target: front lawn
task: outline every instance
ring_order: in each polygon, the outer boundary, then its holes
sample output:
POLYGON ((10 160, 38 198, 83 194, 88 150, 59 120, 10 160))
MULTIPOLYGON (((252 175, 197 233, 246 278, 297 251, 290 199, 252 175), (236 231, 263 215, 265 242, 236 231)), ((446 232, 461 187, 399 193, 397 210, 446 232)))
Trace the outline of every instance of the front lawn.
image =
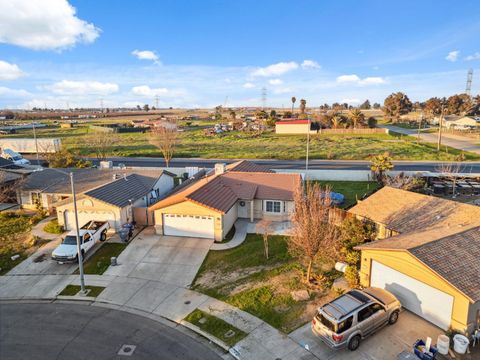
POLYGON ((377 182, 361 181, 316 181, 323 187, 327 186, 331 187, 331 191, 340 193, 345 196, 345 201, 341 207, 344 208, 348 208, 356 204, 357 200, 360 200, 378 189, 379 186, 377 182))
POLYGON ((53 219, 46 224, 43 229, 45 232, 53 234, 62 234, 64 231, 63 226, 59 225, 57 219, 53 219))
POLYGON ((314 314, 317 307, 330 299, 332 295, 330 289, 333 280, 341 274, 331 270, 333 264, 317 262, 314 270, 317 286, 309 288, 302 280, 303 276, 303 269, 300 265, 288 252, 287 242, 288 238, 284 236, 274 235, 269 237, 269 259, 265 259, 263 237, 257 234, 248 234, 244 243, 235 248, 223 251, 210 251, 201 267, 193 285, 194 289, 216 298, 257 316, 271 325, 287 333, 310 321, 314 314), (292 296, 292 292, 300 290, 308 290, 310 299, 303 301, 295 301, 292 296))
POLYGON ((13 213, 0 213, 0 275, 5 274, 25 259, 46 242, 46 240, 32 236, 30 232, 32 225, 41 220, 41 215, 37 215, 31 216, 25 215, 21 212, 13 213), (13 261, 11 257, 18 255, 13 261))
POLYGON ((206 313, 198 309, 196 309, 184 319, 198 327, 202 330, 208 333, 221 340, 231 347, 248 335, 239 329, 220 319, 216 317, 206 313))
POLYGON ((126 247, 128 245, 124 243, 110 243, 106 242, 84 263, 84 274, 91 274, 100 275, 104 273, 110 265, 111 261, 111 257, 118 257, 126 247))
MULTIPOLYGON (((67 285, 62 291, 59 295, 64 296, 73 296, 77 295, 81 288, 80 286, 76 285, 67 285)), ((88 285, 84 287, 89 291, 87 295, 87 296, 91 297, 95 297, 99 296, 101 292, 105 289, 105 287, 95 286, 88 286, 88 285)))

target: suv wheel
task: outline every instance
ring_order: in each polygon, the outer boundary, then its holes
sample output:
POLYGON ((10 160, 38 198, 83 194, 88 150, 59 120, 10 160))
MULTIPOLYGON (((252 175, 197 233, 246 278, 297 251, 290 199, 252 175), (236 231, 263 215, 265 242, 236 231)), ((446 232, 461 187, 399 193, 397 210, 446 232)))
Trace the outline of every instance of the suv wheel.
POLYGON ((106 233, 104 232, 102 232, 100 239, 101 242, 104 242, 106 239, 106 233))
POLYGON ((388 323, 390 325, 392 325, 396 323, 398 319, 399 313, 398 309, 397 311, 392 312, 389 318, 388 323))
POLYGON ((350 339, 348 343, 348 348, 350 351, 354 351, 357 350, 360 345, 361 339, 360 335, 356 335, 350 339))

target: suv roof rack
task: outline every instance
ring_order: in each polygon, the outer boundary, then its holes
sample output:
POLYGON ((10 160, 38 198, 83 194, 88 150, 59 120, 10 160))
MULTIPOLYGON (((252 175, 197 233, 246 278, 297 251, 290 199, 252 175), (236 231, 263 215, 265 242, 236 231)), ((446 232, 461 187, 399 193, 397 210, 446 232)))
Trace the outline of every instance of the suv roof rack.
POLYGON ((321 310, 334 319, 338 320, 351 313, 363 305, 372 301, 370 298, 360 292, 355 290, 351 290, 338 298, 324 305, 321 310))

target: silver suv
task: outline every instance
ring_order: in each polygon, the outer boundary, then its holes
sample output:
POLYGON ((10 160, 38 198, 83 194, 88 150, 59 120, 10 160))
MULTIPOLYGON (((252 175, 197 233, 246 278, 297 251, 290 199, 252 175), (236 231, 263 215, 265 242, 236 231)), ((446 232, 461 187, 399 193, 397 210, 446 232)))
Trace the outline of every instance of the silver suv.
POLYGON ((319 308, 316 315, 312 321, 312 332, 331 348, 336 349, 347 347, 352 351, 356 350, 359 346, 362 339, 371 334, 386 324, 393 324, 397 322, 401 306, 400 302, 388 291, 378 288, 367 288, 363 290, 352 290, 319 308))

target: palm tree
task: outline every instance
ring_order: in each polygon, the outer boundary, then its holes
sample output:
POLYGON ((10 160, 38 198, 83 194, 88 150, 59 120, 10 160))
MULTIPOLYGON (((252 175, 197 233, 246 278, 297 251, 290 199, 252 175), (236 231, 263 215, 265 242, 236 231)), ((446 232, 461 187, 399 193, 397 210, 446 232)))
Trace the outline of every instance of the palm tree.
POLYGON ((383 153, 385 154, 378 155, 374 157, 371 161, 371 163, 370 168, 373 174, 374 179, 378 182, 382 184, 383 184, 384 178, 384 173, 389 170, 393 169, 394 165, 393 166, 390 156, 391 155, 387 152, 383 153))
POLYGON ((300 110, 302 115, 305 114, 306 105, 306 101, 305 99, 301 99, 300 102, 300 110))
POLYGON ((337 114, 335 114, 331 119, 332 127, 335 129, 339 128, 344 119, 343 118, 341 115, 337 114))
POLYGON ((296 97, 294 95, 291 99, 292 103, 292 114, 293 116, 294 109, 294 105, 296 101, 296 97))
POLYGON ((349 119, 352 121, 353 127, 354 128, 356 128, 359 123, 363 122, 365 117, 364 115, 359 109, 355 108, 351 110, 350 111, 348 115, 349 119))

